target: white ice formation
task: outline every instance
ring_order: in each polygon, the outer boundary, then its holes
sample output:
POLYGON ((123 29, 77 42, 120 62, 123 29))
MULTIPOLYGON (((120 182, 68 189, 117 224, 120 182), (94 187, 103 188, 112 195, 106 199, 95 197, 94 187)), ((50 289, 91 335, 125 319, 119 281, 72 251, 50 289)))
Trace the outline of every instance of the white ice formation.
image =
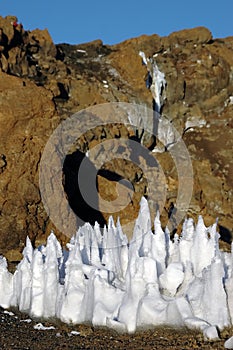
MULTIPOLYGON (((159 70, 159 68, 155 60, 156 54, 151 58, 147 58, 144 52, 140 50, 139 55, 141 56, 143 64, 147 66, 148 76, 146 83, 148 89, 149 88, 151 92, 153 98, 154 106, 154 111, 153 120, 149 121, 148 122, 148 118, 145 118, 145 123, 144 128, 149 122, 154 124, 153 130, 158 138, 167 149, 173 146, 176 142, 180 140, 181 136, 177 132, 174 127, 171 121, 160 114, 165 98, 165 91, 167 83, 166 81, 165 74, 159 70)), ((153 152, 161 152, 162 150, 156 147, 155 146, 153 152)))
POLYGON ((148 79, 151 81, 147 81, 147 87, 150 88, 155 104, 155 112, 160 113, 162 105, 163 105, 163 99, 162 95, 167 83, 166 84, 165 74, 159 70, 159 69, 154 58, 147 58, 144 52, 140 50, 139 54, 142 58, 143 64, 147 65, 148 75, 148 79))
POLYGON ((87 223, 79 229, 68 245, 68 250, 63 250, 53 233, 48 237, 47 244, 34 250, 28 238, 23 253, 23 257, 14 274, 8 272, 6 258, 0 257, 0 305, 4 308, 15 306, 34 317, 56 317, 67 323, 75 323, 90 322, 94 325, 109 326, 121 331, 133 332, 139 327, 164 325, 185 326, 202 330, 206 339, 218 339, 218 331, 233 324, 233 246, 232 253, 220 252, 218 243, 219 235, 216 229, 216 224, 206 229, 201 216, 195 228, 192 219, 188 219, 184 222, 182 234, 172 241, 167 230, 163 232, 158 215, 155 219, 153 233, 151 229, 150 215, 147 201, 142 197, 140 212, 135 225, 133 237, 130 243, 123 233, 119 221, 115 227, 113 220, 109 219, 109 224, 102 234, 97 223, 94 227, 87 223))

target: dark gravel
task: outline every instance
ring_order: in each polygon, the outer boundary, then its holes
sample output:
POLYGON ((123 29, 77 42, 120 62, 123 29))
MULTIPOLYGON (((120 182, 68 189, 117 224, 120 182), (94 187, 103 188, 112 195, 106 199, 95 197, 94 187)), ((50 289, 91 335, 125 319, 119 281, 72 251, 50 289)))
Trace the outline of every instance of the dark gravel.
POLYGON ((192 331, 185 329, 176 329, 167 327, 163 327, 140 331, 132 335, 126 334, 121 334, 109 329, 87 325, 79 325, 73 326, 62 323, 55 320, 33 320, 29 323, 25 321, 31 318, 27 315, 20 313, 16 310, 7 310, 14 313, 12 315, 0 308, 0 349, 4 349, 11 350, 15 349, 19 350, 68 349, 130 349, 172 349, 176 350, 187 349, 189 350, 194 349, 224 349, 224 341, 233 334, 233 329, 224 330, 220 336, 222 340, 211 342, 204 341, 201 333, 192 331), (46 330, 37 330, 33 327, 40 322, 45 326, 54 326, 56 329, 46 330), (77 335, 71 333, 73 331, 81 333, 77 335))

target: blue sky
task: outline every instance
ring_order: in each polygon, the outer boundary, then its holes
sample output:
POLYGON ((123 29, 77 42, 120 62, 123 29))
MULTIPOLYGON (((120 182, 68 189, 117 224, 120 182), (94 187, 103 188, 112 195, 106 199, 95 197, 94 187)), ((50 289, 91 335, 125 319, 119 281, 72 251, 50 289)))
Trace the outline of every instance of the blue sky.
POLYGON ((232 19, 233 9, 233 0, 222 0, 218 1, 212 0, 169 0, 165 1, 149 0, 117 0, 113 1, 109 0, 68 0, 62 1, 56 0, 0 0, 0 15, 5 16, 9 14, 16 15, 19 21, 23 24, 25 29, 32 30, 36 28, 44 29, 48 29, 55 43, 59 43, 63 42, 75 44, 86 42, 97 39, 102 39, 105 44, 114 44, 122 41, 126 39, 138 36, 142 34, 151 34, 155 33, 161 36, 165 36, 174 31, 187 28, 191 28, 202 25, 208 27, 215 38, 219 38, 229 36, 233 36, 233 23, 232 19))

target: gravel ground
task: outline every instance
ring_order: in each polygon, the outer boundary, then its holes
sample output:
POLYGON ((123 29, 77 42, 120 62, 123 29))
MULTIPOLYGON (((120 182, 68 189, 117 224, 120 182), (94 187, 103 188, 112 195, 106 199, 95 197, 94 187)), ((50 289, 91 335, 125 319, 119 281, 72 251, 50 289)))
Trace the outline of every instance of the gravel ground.
POLYGON ((176 329, 167 327, 163 327, 137 332, 133 335, 125 334, 121 334, 109 329, 87 325, 80 325, 72 326, 53 320, 48 321, 42 320, 33 320, 25 314, 20 313, 15 309, 6 311, 0 308, 0 349, 14 350, 12 349, 22 350, 31 349, 29 350, 76 349, 148 349, 172 349, 176 350, 187 349, 189 350, 194 349, 223 349, 225 340, 229 338, 233 333, 233 329, 226 329, 220 335, 221 340, 212 342, 204 341, 203 337, 201 333, 192 331, 185 329, 176 329), (55 329, 45 330, 33 329, 38 323, 42 323, 46 327, 53 326, 55 329))

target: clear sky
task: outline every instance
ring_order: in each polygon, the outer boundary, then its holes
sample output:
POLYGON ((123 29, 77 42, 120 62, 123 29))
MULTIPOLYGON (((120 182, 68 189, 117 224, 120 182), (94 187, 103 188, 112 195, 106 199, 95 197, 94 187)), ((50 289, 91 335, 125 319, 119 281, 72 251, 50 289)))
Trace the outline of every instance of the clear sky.
POLYGON ((0 0, 0 15, 5 16, 11 14, 17 16, 19 20, 27 30, 32 30, 36 28, 44 29, 48 29, 55 43, 63 43, 63 42, 75 44, 86 42, 97 39, 102 39, 105 44, 114 44, 122 41, 126 39, 138 36, 142 34, 151 34, 155 33, 161 36, 167 35, 174 31, 187 28, 192 28, 198 26, 205 26, 211 30, 214 38, 221 38, 229 36, 233 36, 233 0, 133 0, 61 0, 0 0))

